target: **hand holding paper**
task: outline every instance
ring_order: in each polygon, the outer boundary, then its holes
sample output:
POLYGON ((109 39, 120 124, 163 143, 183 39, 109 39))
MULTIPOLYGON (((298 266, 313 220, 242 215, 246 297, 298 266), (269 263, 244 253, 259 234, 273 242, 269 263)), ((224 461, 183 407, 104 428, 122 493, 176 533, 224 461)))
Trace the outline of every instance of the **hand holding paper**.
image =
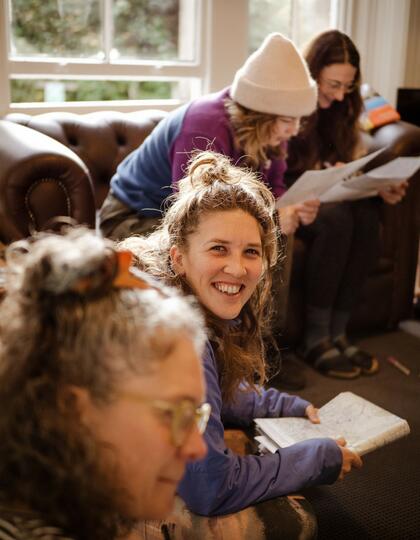
POLYGON ((386 203, 391 204, 396 204, 401 201, 405 194, 408 187, 408 183, 409 182, 405 181, 398 185, 389 186, 383 190, 379 190, 378 193, 386 203))
POLYGON ((338 167, 332 167, 321 170, 306 171, 276 203, 277 207, 281 208, 293 204, 299 204, 305 201, 318 198, 322 202, 337 202, 345 200, 352 200, 374 196, 380 194, 387 203, 396 204, 405 194, 406 181, 420 169, 420 157, 400 157, 365 173, 360 172, 365 165, 385 149, 381 149, 362 158, 338 167))

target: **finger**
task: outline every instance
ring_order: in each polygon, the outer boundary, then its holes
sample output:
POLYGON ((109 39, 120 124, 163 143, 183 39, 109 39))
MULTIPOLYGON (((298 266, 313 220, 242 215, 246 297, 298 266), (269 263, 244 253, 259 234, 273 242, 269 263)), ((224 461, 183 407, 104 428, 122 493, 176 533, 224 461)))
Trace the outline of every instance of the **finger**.
POLYGON ((312 199, 304 202, 303 205, 307 207, 319 207, 320 205, 320 200, 318 199, 312 199))
POLYGON ((307 416, 309 420, 313 423, 320 423, 320 417, 319 419, 318 409, 314 407, 312 405, 307 407, 307 416))
POLYGON ((363 462, 361 458, 358 454, 354 452, 353 455, 353 460, 352 462, 353 466, 359 469, 362 468, 363 464, 363 462))
POLYGON ((340 446, 346 446, 347 442, 346 441, 343 437, 338 437, 340 438, 335 439, 336 443, 340 446))

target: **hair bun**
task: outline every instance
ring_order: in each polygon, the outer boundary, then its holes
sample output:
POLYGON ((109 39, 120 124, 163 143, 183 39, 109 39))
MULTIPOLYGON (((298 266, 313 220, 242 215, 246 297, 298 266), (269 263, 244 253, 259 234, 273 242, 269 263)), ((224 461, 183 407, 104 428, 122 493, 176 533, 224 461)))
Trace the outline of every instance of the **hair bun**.
MULTIPOLYGON (((221 154, 210 151, 205 151, 194 154, 189 163, 187 177, 189 181, 189 188, 196 188, 200 186, 207 187, 212 185, 217 181, 229 184, 233 183, 232 180, 231 162, 229 158, 221 154)), ((183 183, 183 188, 186 188, 186 183, 183 183)))

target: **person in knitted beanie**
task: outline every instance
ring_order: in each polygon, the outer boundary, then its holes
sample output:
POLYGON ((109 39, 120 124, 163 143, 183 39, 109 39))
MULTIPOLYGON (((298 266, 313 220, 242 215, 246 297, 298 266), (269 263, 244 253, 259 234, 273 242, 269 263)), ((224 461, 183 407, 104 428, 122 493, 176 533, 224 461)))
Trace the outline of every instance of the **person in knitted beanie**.
MULTIPOLYGON (((299 118, 310 114, 315 110, 317 101, 317 85, 310 75, 305 61, 291 40, 278 33, 269 34, 261 45, 244 63, 236 73, 231 86, 220 91, 194 100, 169 113, 155 128, 146 140, 120 164, 112 180, 109 193, 100 211, 100 224, 103 234, 117 240, 135 233, 140 234, 150 232, 159 222, 165 202, 184 174, 188 162, 196 150, 211 150, 230 157, 235 164, 259 172, 261 178, 271 189, 276 197, 280 197, 286 189, 283 178, 286 167, 287 141, 296 134, 299 126, 299 118)), ((278 212, 282 231, 286 234, 293 233, 300 223, 307 224, 312 222, 316 215, 319 205, 318 201, 310 201, 304 204, 287 207, 278 212)))

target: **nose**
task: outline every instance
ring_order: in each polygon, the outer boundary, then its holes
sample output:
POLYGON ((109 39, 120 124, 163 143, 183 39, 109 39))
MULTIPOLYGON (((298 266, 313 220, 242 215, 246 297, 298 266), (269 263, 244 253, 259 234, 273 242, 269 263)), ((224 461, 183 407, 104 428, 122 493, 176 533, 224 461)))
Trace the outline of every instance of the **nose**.
POLYGON ((343 87, 341 87, 335 91, 334 95, 334 99, 338 101, 343 101, 343 100, 345 96, 345 91, 343 87))
POLYGON ((243 277, 247 272, 246 268, 241 256, 231 256, 227 262, 224 268, 224 272, 233 276, 237 278, 243 277))
POLYGON ((207 446, 202 435, 195 425, 194 427, 188 435, 183 445, 179 449, 182 458, 187 462, 199 460, 203 459, 207 453, 207 446))
POLYGON ((300 125, 300 118, 295 118, 291 125, 291 130, 292 136, 294 136, 298 133, 300 125))

